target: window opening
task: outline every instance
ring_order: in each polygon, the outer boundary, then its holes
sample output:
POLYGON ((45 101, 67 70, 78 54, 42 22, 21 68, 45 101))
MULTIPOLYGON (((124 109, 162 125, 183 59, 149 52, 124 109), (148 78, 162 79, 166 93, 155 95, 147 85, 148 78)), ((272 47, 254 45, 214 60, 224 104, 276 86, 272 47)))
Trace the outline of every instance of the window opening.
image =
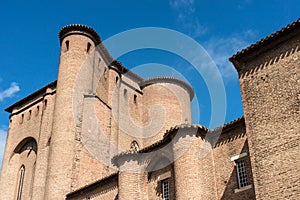
POLYGON ((31 118, 32 110, 29 110, 28 120, 32 119, 31 118))
POLYGON ((91 45, 88 41, 87 46, 87 53, 90 51, 91 45))
POLYGON ((135 141, 133 141, 130 146, 130 150, 132 151, 136 151, 135 152, 139 150, 139 146, 137 142, 135 141))
POLYGON ((21 200, 23 186, 24 180, 25 169, 24 165, 23 165, 20 170, 19 182, 18 187, 17 200, 21 200))
POLYGON ((248 185, 247 176, 246 172, 245 161, 243 160, 238 160, 240 161, 236 161, 236 165, 238 180, 239 188, 242 188, 248 185))
POLYGON ((22 114, 21 117, 20 124, 22 124, 24 119, 24 114, 22 114))
POLYGON ((169 189, 169 181, 167 180, 163 180, 162 183, 162 199, 165 200, 170 200, 169 189))
POLYGON ((134 95, 134 103, 137 103, 137 95, 134 95))
POLYGON ((66 51, 70 50, 69 49, 69 42, 68 39, 65 43, 66 47, 66 51))

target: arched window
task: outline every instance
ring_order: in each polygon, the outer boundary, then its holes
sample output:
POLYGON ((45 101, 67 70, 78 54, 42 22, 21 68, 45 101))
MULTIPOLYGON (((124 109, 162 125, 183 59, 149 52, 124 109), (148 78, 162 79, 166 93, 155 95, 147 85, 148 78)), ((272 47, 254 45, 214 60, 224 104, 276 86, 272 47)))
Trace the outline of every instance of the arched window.
POLYGON ((10 165, 20 167, 18 172, 17 169, 14 174, 14 181, 15 179, 14 188, 14 192, 15 200, 20 200, 31 199, 32 192, 35 173, 35 166, 38 148, 35 138, 31 137, 26 137, 20 142, 18 144, 15 148, 10 158, 10 165), (21 168, 20 166, 21 163, 21 168))
POLYGON ((137 101, 137 95, 134 95, 134 102, 136 105, 137 101))
POLYGON ((37 144, 34 138, 30 137, 29 137, 27 138, 26 138, 19 143, 16 148, 15 147, 14 153, 18 153, 19 154, 23 152, 23 151, 30 150, 29 154, 32 151, 37 152, 37 144))
POLYGON ((17 195, 17 200, 21 200, 22 194, 23 185, 24 181, 25 171, 25 167, 23 164, 20 169, 19 176, 18 190, 17 195))
POLYGON ((131 145, 130 146, 130 150, 135 152, 138 151, 139 151, 139 146, 137 142, 136 141, 132 141, 131 145))

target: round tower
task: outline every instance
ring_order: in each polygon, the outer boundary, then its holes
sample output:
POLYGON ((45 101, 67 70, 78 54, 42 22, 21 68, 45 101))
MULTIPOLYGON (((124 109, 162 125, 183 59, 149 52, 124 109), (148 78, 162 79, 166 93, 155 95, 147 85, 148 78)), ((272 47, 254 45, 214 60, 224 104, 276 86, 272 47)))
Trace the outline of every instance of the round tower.
POLYGON ((46 184, 45 199, 64 199, 66 194, 72 190, 72 181, 74 178, 74 170, 76 167, 76 152, 74 148, 78 143, 79 139, 78 132, 78 127, 76 121, 78 117, 74 112, 74 108, 80 110, 80 104, 74 100, 74 93, 76 90, 78 83, 78 75, 84 74, 87 78, 81 83, 80 90, 88 90, 92 85, 91 78, 88 78, 91 74, 90 70, 84 71, 82 74, 82 66, 93 52, 94 48, 100 43, 100 37, 92 28, 82 25, 75 24, 63 27, 59 33, 60 44, 61 48, 57 83, 56 98, 53 119, 53 123, 48 164, 48 170, 46 184), (77 108, 73 105, 78 105, 77 108))
POLYGON ((167 130, 177 125, 184 124, 191 124, 191 112, 190 103, 194 96, 194 92, 191 86, 185 82, 179 79, 170 77, 157 77, 141 81, 139 84, 143 92, 143 98, 144 108, 148 113, 144 115, 147 123, 144 129, 144 146, 148 146, 161 139, 167 130), (151 110, 152 109, 154 114, 151 115, 151 110))

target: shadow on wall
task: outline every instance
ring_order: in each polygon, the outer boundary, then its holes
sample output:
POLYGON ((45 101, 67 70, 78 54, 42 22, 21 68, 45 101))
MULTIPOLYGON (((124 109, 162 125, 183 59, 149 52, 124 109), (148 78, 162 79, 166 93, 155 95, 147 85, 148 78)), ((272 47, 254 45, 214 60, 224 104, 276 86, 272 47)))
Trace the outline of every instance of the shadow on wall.
POLYGON ((241 151, 240 154, 247 152, 248 154, 247 156, 236 160, 231 162, 239 161, 240 160, 244 160, 246 168, 246 173, 247 177, 248 185, 251 185, 251 188, 246 190, 238 190, 239 188, 237 171, 237 167, 236 166, 234 167, 228 180, 223 183, 226 184, 221 200, 255 200, 255 194, 253 184, 253 177, 251 167, 251 163, 248 151, 248 140, 245 140, 245 142, 241 151))
POLYGON ((290 47, 283 52, 273 52, 275 55, 271 57, 268 57, 263 60, 251 69, 250 71, 246 72, 248 70, 244 71, 241 71, 240 76, 240 78, 243 78, 249 75, 251 75, 265 68, 270 65, 272 65, 278 62, 282 59, 289 57, 291 55, 292 55, 297 52, 300 51, 299 45, 298 44, 294 44, 294 45, 290 47))
POLYGON ((155 198, 155 199, 159 199, 161 198, 163 194, 162 187, 162 182, 167 180, 169 188, 168 186, 168 188, 170 196, 170 199, 175 199, 173 195, 175 192, 174 168, 174 165, 172 164, 166 166, 166 164, 170 162, 165 160, 167 160, 167 158, 166 157, 156 160, 149 164, 150 170, 149 169, 148 176, 148 191, 150 191, 150 199, 155 198), (157 169, 159 169, 154 171, 150 169, 157 169), (152 194, 151 190, 152 191, 154 192, 152 194))

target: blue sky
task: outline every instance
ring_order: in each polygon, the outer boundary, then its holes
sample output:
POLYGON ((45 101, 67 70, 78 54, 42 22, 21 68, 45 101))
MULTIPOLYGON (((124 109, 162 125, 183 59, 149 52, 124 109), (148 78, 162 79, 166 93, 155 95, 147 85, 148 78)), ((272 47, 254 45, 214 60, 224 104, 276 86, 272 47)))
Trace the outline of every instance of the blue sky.
MULTIPOLYGON (((54 1, 2 1, 0 8, 1 29, 0 36, 1 51, 0 68, 0 160, 2 160, 3 151, 9 119, 9 114, 4 111, 5 108, 43 86, 56 79, 57 75, 59 56, 59 42, 57 35, 60 28, 68 24, 76 23, 85 24, 94 28, 103 40, 121 32, 131 29, 143 27, 162 27, 178 31, 191 37, 204 47, 216 64, 222 75, 226 91, 227 103, 226 122, 231 121, 243 115, 237 75, 232 65, 228 62, 228 58, 239 50, 259 40, 299 18, 299 12, 300 4, 298 0, 210 0, 166 0, 90 1, 54 1)), ((148 49, 129 53, 118 59, 129 69, 148 63, 158 63, 176 68, 188 79, 192 76, 187 69, 189 64, 174 55, 161 51, 148 49)), ((200 122, 194 119, 194 122, 209 126, 211 106, 210 96, 204 82, 199 78, 195 80, 189 80, 194 88, 198 98, 200 109, 200 122)))

